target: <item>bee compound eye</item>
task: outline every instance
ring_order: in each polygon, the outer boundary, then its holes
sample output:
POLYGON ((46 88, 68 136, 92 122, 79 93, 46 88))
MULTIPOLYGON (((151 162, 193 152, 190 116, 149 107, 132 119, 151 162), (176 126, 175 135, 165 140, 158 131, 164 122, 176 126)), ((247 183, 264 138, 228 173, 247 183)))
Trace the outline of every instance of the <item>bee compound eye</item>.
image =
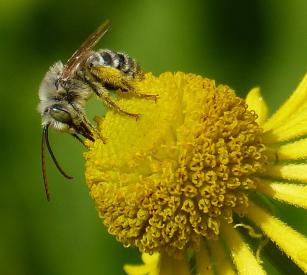
POLYGON ((72 119, 70 114, 63 106, 59 105, 54 105, 50 107, 49 112, 52 118, 53 118, 57 121, 68 124, 72 119))

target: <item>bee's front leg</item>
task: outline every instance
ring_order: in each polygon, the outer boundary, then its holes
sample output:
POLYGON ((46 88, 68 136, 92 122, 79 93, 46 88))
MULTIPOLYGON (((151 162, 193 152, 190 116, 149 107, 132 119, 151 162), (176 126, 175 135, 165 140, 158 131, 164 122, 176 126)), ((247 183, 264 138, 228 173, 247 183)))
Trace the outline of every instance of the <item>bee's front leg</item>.
POLYGON ((79 134, 92 141, 93 141, 97 138, 99 138, 104 143, 106 143, 106 139, 105 139, 97 128, 93 126, 86 116, 80 108, 74 104, 72 104, 78 115, 77 120, 76 118, 72 127, 75 130, 70 133, 75 137, 75 138, 85 145, 84 141, 78 136, 79 134))
POLYGON ((84 142, 76 133, 72 133, 71 135, 76 139, 85 147, 86 147, 85 143, 84 142))

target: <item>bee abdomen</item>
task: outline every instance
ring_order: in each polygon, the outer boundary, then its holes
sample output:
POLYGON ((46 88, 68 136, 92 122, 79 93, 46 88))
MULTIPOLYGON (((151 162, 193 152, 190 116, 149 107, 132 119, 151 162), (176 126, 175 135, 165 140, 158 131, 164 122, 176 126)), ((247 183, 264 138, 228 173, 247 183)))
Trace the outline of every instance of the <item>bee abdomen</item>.
POLYGON ((139 65, 136 61, 136 60, 130 57, 126 54, 118 52, 119 53, 116 53, 118 60, 119 60, 117 68, 118 69, 124 73, 134 77, 142 73, 141 67, 139 65))
POLYGON ((136 61, 136 60, 128 56, 127 54, 119 52, 115 52, 111 50, 107 49, 104 49, 94 53, 89 57, 88 61, 91 66, 102 66, 111 67, 119 70, 123 73, 127 75, 132 77, 136 77, 143 74, 141 69, 139 65, 136 61))

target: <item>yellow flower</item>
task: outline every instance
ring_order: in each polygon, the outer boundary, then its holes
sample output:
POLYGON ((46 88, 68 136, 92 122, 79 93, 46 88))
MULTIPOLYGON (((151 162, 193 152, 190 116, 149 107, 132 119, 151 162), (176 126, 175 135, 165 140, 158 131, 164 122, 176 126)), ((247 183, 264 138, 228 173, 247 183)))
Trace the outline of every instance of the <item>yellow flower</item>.
POLYGON ((307 239, 276 217, 266 197, 299 207, 307 208, 307 187, 303 185, 307 180, 307 165, 301 160, 307 157, 307 102, 307 75, 290 98, 271 118, 267 119, 267 108, 257 88, 253 89, 245 100, 239 98, 228 86, 216 85, 214 81, 193 74, 175 73, 164 73, 158 77, 148 74, 137 83, 137 91, 148 94, 160 94, 157 102, 128 96, 117 101, 118 106, 130 112, 140 113, 141 117, 138 121, 111 111, 97 121, 102 136, 106 138, 106 144, 98 138, 93 142, 87 141, 89 150, 86 154, 86 180, 100 216, 111 234, 124 245, 137 247, 143 254, 144 266, 124 266, 127 274, 193 274, 210 274, 216 272, 220 274, 265 274, 260 258, 261 248, 268 238, 299 267, 307 273, 307 239), (247 242, 247 237, 258 241, 258 249, 251 249, 247 242))

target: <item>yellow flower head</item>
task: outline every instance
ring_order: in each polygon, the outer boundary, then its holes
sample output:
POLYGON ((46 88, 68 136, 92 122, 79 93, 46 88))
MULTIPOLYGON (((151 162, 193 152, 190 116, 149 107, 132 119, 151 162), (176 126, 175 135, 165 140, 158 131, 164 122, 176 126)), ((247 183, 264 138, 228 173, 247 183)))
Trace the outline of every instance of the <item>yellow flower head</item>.
MULTIPOLYGON (((266 123, 266 106, 262 100, 258 89, 252 90, 246 101, 238 97, 228 86, 216 85, 214 81, 193 74, 175 73, 164 73, 158 77, 148 74, 137 82, 137 89, 142 93, 160 95, 157 102, 128 96, 116 102, 121 108, 132 113, 140 113, 141 117, 138 121, 111 111, 103 118, 97 119, 101 135, 107 140, 105 144, 99 137, 93 142, 88 141, 89 151, 85 154, 86 162, 86 180, 100 215, 109 232, 125 245, 138 247, 141 252, 151 253, 158 252, 163 256, 155 258, 156 263, 153 274, 159 274, 159 267, 167 269, 167 261, 176 266, 175 260, 164 260, 172 258, 176 259, 190 249, 196 252, 196 260, 199 273, 207 271, 210 264, 206 259, 208 249, 215 258, 223 257, 224 250, 220 242, 223 237, 238 271, 246 270, 247 266, 257 274, 261 274, 263 269, 237 231, 229 225, 244 216, 257 226, 303 269, 307 272, 307 242, 305 238, 275 218, 249 197, 250 193, 260 192, 268 196, 300 206, 306 207, 306 200, 298 198, 300 192, 307 193, 306 188, 293 184, 281 184, 277 179, 307 181, 307 174, 299 164, 279 164, 280 159, 294 159, 307 156, 293 150, 293 143, 275 147, 276 143, 287 141, 307 133, 307 128, 297 128, 301 116, 294 114, 297 124, 290 122, 294 134, 289 133, 284 122, 290 114, 285 114, 289 108, 296 112, 302 104, 302 95, 290 100, 289 106, 284 107, 266 123), (293 241, 300 241, 301 246, 296 248, 296 252, 283 241, 278 232, 282 233, 293 241)), ((250 236, 256 236, 251 226, 244 223, 241 227, 247 228, 250 236)), ((297 91, 307 94, 306 80, 297 91)), ((218 269, 232 269, 232 264, 219 264, 218 269)))

